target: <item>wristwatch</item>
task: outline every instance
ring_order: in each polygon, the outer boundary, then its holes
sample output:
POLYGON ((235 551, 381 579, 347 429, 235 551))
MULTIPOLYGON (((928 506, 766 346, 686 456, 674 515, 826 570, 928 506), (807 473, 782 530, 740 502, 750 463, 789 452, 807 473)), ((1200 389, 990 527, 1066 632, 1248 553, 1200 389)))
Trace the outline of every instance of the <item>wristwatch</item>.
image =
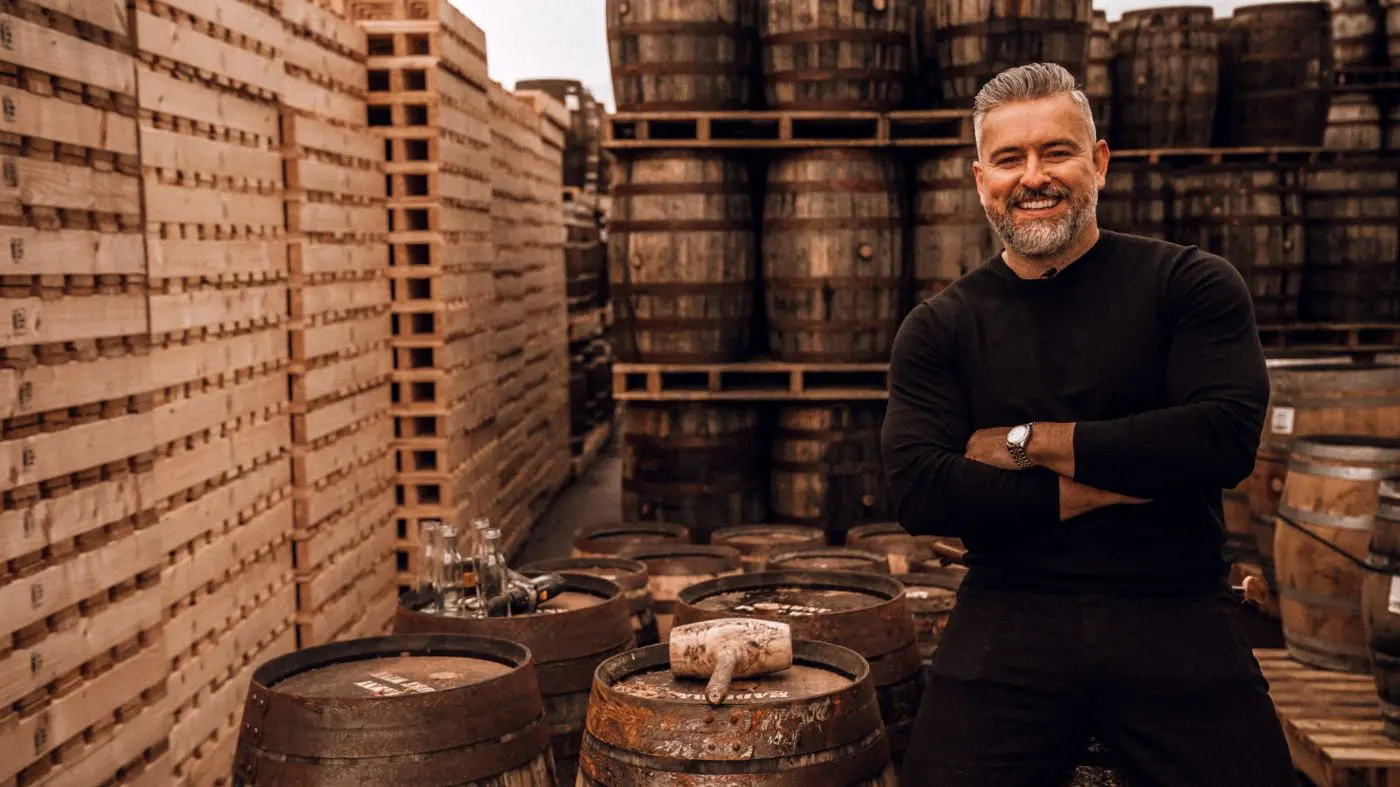
POLYGON ((1036 465, 1029 457, 1025 449, 1031 437, 1034 422, 1013 427, 1008 433, 1006 441, 1006 449, 1021 470, 1031 469, 1036 465))

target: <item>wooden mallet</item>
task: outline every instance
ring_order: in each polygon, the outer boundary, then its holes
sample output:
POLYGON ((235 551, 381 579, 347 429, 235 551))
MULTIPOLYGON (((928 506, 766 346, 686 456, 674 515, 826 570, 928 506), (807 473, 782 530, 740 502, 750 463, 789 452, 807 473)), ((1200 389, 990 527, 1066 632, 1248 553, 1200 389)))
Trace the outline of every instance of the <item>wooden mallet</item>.
POLYGON ((671 670, 676 677, 709 678, 705 696, 710 704, 717 706, 723 703, 733 678, 751 678, 780 672, 792 667, 793 651, 790 625, 782 622, 744 618, 726 618, 699 622, 674 627, 670 632, 669 647, 671 670))

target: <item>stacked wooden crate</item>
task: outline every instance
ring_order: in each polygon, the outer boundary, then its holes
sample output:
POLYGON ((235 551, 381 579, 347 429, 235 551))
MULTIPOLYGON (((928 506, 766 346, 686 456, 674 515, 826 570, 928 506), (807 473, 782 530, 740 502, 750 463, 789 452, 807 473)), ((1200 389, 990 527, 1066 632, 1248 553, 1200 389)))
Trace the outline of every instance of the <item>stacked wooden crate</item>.
POLYGON ((390 269, 394 330, 394 407, 398 478, 397 539, 399 586, 412 585, 417 567, 420 525, 424 520, 439 519, 466 529, 474 517, 491 515, 497 489, 493 472, 496 404, 490 314, 493 305, 490 132, 484 33, 444 0, 422 2, 358 0, 350 4, 351 16, 368 32, 370 81, 370 125, 385 141, 389 190, 390 269))
POLYGON ((140 153, 145 212, 156 457, 152 484, 164 565, 159 587, 165 618, 162 643, 169 673, 167 707, 172 719, 164 783, 205 783, 228 770, 246 689, 256 664, 295 648, 295 590, 291 569, 293 502, 288 371, 288 272, 278 99, 284 82, 285 31, 276 7, 239 0, 131 0, 139 62, 136 71, 140 110, 140 153))
POLYGON ((157 414, 147 325, 149 305, 142 234, 135 60, 123 0, 8 2, 0 13, 0 161, 3 165, 3 273, 0 277, 0 420, 0 474, 4 508, 0 512, 0 753, 0 784, 96 784, 123 776, 130 782, 157 784, 149 765, 163 760, 171 720, 161 706, 170 669, 162 637, 164 534, 157 524, 156 446, 161 425, 157 414))
POLYGON ((390 391, 392 361, 387 238, 382 142, 367 129, 367 37, 358 26, 310 0, 282 0, 287 32, 281 120, 286 188, 289 272, 293 473, 296 488, 294 550, 298 604, 298 645, 307 647, 340 638, 378 634, 389 628, 397 597, 393 521, 395 472, 390 391))

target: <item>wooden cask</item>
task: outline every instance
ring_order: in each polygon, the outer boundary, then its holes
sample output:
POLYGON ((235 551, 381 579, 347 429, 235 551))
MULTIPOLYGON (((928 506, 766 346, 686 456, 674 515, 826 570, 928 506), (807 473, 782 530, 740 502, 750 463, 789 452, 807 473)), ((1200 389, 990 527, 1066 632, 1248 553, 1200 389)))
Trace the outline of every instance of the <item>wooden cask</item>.
POLYGON ((933 537, 913 537, 896 522, 886 522, 852 527, 846 532, 845 545, 850 548, 882 555, 886 558, 891 574, 908 574, 922 569, 918 567, 935 558, 932 547, 933 537))
POLYGON ((891 574, 889 564, 885 555, 874 552, 846 547, 821 547, 789 551, 773 555, 768 561, 767 566, 768 570, 811 571, 833 571, 884 574, 891 574))
POLYGON ((831 571, 771 570, 697 583, 679 593, 675 625, 732 617, 749 617, 780 621, 790 625, 794 639, 817 639, 853 649, 868 662, 896 762, 907 749, 909 733, 918 709, 922 689, 921 670, 913 619, 903 585, 888 576, 831 571))
POLYGON ((623 591, 628 601, 633 637, 637 647, 643 647, 660 642, 653 610, 646 564, 626 558, 591 556, 540 560, 520 566, 519 572, 527 576, 535 576, 542 573, 572 573, 596 576, 617 584, 623 591))
POLYGON ((1230 20, 1221 49, 1220 138, 1215 144, 1231 146, 1319 146, 1323 141, 1334 81, 1330 7, 1324 2, 1275 2, 1237 7, 1230 20))
MULTIPOLYGON (((1385 0, 1385 31, 1387 43, 1387 50, 1390 68, 1400 70, 1400 0, 1385 0)), ((1399 145, 1393 149, 1400 149, 1399 145)))
POLYGON ((1323 146, 1329 149, 1378 151, 1383 148, 1384 140, 1381 105, 1377 103, 1375 93, 1359 91, 1335 92, 1329 108, 1327 126, 1324 136, 1323 146))
POLYGON ((956 594, 967 571, 959 566, 932 572, 897 574, 892 576, 905 587, 905 596, 915 622, 916 641, 920 658, 925 668, 929 666, 956 602, 956 594))
POLYGON ((1314 434, 1294 441, 1278 509, 1274 555, 1284 637, 1288 651, 1295 660, 1325 669, 1363 673, 1371 671, 1370 647, 1361 607, 1362 587, 1365 571, 1359 562, 1367 555, 1382 482, 1400 476, 1400 439, 1363 436, 1314 434))
POLYGON ((735 680, 719 713, 704 698, 705 681, 674 677, 669 667, 669 648, 660 645, 636 650, 603 663, 594 679, 578 787, 641 787, 645 785, 679 785, 709 787, 821 785, 825 787, 898 787, 898 773, 890 761, 890 744, 881 723, 872 670, 855 651, 825 642, 797 639, 793 643, 793 667, 759 679, 735 680))
POLYGON ((1220 82, 1219 36, 1211 6, 1188 5, 1161 7, 1125 12, 1115 27, 1114 122, 1114 144, 1119 148, 1209 147, 1215 120, 1220 82))
POLYGON ((1349 160, 1309 165, 1306 171, 1306 187, 1303 203, 1306 232, 1307 265, 1303 277, 1299 317, 1304 321, 1327 322, 1367 322, 1392 321, 1400 317, 1400 185, 1400 166, 1394 162, 1349 160))
POLYGON ((961 276, 983 264, 1001 251, 1002 245, 988 220, 976 187, 972 166, 977 157, 976 148, 970 146, 943 148, 927 154, 918 164, 913 223, 913 253, 915 300, 922 301, 938 293, 961 276))
POLYGON ((607 265, 607 250, 601 238, 601 227, 592 206, 577 202, 565 202, 563 208, 566 233, 564 249, 566 289, 569 313, 580 312, 599 307, 604 303, 602 295, 608 274, 607 265))
POLYGON ((886 361, 904 314, 905 271, 899 174, 894 158, 882 152, 850 149, 821 149, 777 155, 770 164, 764 210, 762 270, 771 353, 777 360, 811 362, 886 361))
POLYGON ((1098 214, 1100 226, 1107 229, 1175 241, 1175 230, 1172 224, 1173 201, 1170 174, 1145 159, 1119 159, 1111 162, 1105 180, 1105 187, 1099 191, 1098 214))
POLYGON ((714 578, 741 574, 744 568, 739 550, 726 546, 702 545, 647 546, 636 545, 624 551, 623 556, 646 564, 648 571, 648 584, 652 597, 660 642, 668 642, 676 611, 676 601, 680 592, 691 585, 714 578))
POLYGON ((682 525, 662 522, 620 522, 591 526, 577 530, 573 541, 572 556, 576 558, 595 557, 613 557, 635 544, 651 545, 692 543, 689 529, 682 525))
POLYGON ((1225 258, 1240 271, 1251 291, 1257 320, 1261 324, 1291 324, 1299 317, 1299 297, 1306 256, 1304 221, 1303 217, 1305 176, 1298 168, 1277 164, 1239 164, 1226 169, 1214 166, 1191 167, 1178 174, 1173 184, 1174 241, 1187 245, 1195 245, 1225 258))
MULTIPOLYGON (((1389 108, 1386 117, 1386 133, 1384 147, 1388 152, 1400 151, 1400 102, 1389 108)), ((1400 3, 1395 7, 1400 9, 1400 3)))
POLYGON ((912 0, 764 0, 760 14, 761 55, 767 104, 773 109, 835 111, 885 111, 899 108, 904 100, 906 84, 912 68, 912 0))
POLYGON ((613 204, 608 224, 608 271, 614 310, 614 337, 617 359, 628 362, 706 363, 740 360, 747 354, 757 272, 756 241, 747 171, 741 161, 722 153, 705 151, 647 151, 619 160, 620 180, 612 186, 613 204))
POLYGON ((831 544, 845 544, 847 530, 854 525, 888 521, 893 517, 880 446, 880 438, 885 406, 883 402, 854 402, 837 404, 785 406, 778 408, 772 443, 770 507, 773 520, 821 527, 831 544))
POLYGON ((1092 12, 1091 0, 1029 0, 1019 3, 1006 3, 993 0, 922 0, 923 72, 939 81, 943 106, 971 109, 975 96, 984 84, 1003 70, 1033 62, 1053 62, 1066 68, 1080 85, 1086 79, 1092 12))
POLYGON ((1095 9, 1092 14, 1084 91, 1092 107, 1097 138, 1107 140, 1113 138, 1111 133, 1114 97, 1113 74, 1115 53, 1111 26, 1104 10, 1095 9))
POLYGON ((654 111, 744 109, 750 104, 757 64, 757 0, 606 0, 606 13, 609 54, 616 106, 620 112, 654 111))
POLYGON ((1385 65, 1387 59, 1385 40, 1385 10, 1381 0, 1329 0, 1332 11, 1332 46, 1334 63, 1338 72, 1366 69, 1385 65))
POLYGON ((448 783, 481 787, 553 787, 557 782, 550 751, 550 736, 534 659, 525 646, 495 638, 453 635, 417 635, 356 639, 304 649, 265 662, 254 671, 243 710, 233 776, 236 784, 252 787, 291 784, 354 784, 402 787, 448 783))
POLYGON ((733 547, 739 551, 745 572, 750 573, 764 570, 768 560, 772 555, 792 550, 818 547, 826 545, 826 534, 822 529, 807 525, 770 523, 766 524, 743 525, 721 528, 712 532, 710 542, 714 544, 733 547))
POLYGON ((1378 505, 1366 562, 1374 571, 1367 572, 1363 582, 1362 612, 1368 637, 1375 679, 1386 736, 1400 741, 1400 604, 1391 599, 1400 599, 1400 526, 1400 487, 1390 480, 1381 483, 1378 495, 1378 505))
POLYGON ((433 613, 429 593, 411 593, 401 597, 394 621, 394 633, 401 635, 447 634, 499 638, 528 647, 535 663, 547 721, 550 725, 552 755, 561 784, 574 781, 593 670, 605 659, 635 647, 630 618, 630 602, 618 585, 601 577, 564 572, 565 590, 534 613, 495 618, 450 616, 433 613))
POLYGON ((710 531, 723 526, 766 521, 768 477, 766 447, 759 435, 760 420, 758 407, 743 404, 667 403, 629 402, 623 414, 623 517, 629 521, 656 521, 687 525, 695 543, 708 544, 710 531))

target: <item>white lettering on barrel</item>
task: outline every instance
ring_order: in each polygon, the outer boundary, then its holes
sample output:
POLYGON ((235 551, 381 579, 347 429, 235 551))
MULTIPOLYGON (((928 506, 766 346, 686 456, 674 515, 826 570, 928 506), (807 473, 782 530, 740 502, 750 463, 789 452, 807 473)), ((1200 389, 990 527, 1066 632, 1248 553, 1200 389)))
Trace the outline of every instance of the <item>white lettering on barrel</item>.
POLYGON ((401 696, 404 692, 395 688, 370 680, 355 682, 354 685, 367 691, 376 696, 401 696))

